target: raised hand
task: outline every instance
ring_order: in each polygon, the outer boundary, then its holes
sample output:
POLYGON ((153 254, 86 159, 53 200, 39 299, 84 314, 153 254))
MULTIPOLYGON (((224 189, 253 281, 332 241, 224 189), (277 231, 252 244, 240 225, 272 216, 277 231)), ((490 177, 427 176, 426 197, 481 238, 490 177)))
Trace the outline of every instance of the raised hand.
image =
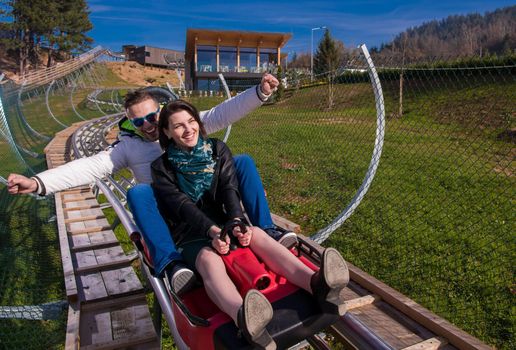
POLYGON ((261 84, 260 82, 260 88, 262 92, 266 95, 270 95, 271 94, 276 90, 279 85, 279 83, 278 79, 271 74, 267 73, 262 76, 261 84))

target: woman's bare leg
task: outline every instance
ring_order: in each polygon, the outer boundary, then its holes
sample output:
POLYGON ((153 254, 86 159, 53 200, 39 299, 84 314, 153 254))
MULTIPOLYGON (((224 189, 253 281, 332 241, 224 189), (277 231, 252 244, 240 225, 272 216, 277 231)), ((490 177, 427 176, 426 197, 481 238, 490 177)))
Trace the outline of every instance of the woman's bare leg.
POLYGON ((237 319, 238 309, 243 305, 243 300, 236 287, 227 274, 222 258, 214 251, 204 247, 199 253, 196 259, 196 268, 202 277, 206 291, 211 300, 224 312, 227 314, 237 323, 237 319))
POLYGON ((273 239, 258 227, 252 227, 253 232, 250 246, 253 252, 273 271, 283 276, 289 281, 295 285, 311 293, 310 281, 314 271, 309 268, 296 257, 286 248, 273 239))

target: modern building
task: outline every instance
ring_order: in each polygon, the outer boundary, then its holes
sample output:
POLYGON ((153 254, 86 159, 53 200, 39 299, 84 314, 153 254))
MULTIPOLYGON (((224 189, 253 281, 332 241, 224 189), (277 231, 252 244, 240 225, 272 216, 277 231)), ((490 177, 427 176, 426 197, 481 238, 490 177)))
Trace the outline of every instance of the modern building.
POLYGON ((185 54, 185 84, 187 89, 200 90, 220 90, 218 73, 222 73, 229 86, 237 91, 236 85, 245 88, 259 80, 264 72, 274 70, 279 62, 286 59, 286 55, 281 54, 281 49, 292 36, 288 33, 276 33, 198 29, 188 29, 187 34, 185 54))
POLYGON ((145 46, 125 45, 122 46, 123 52, 127 60, 131 61, 135 61, 143 65, 147 65, 170 68, 184 68, 184 52, 180 51, 154 47, 150 46, 145 46))

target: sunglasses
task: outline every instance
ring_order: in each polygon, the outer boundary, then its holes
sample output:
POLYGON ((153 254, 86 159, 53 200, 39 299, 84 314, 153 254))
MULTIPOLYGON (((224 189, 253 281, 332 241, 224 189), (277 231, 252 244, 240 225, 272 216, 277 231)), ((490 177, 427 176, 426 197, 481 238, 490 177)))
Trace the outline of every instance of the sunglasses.
POLYGON ((159 113, 160 109, 159 105, 158 108, 155 112, 152 112, 143 117, 133 118, 134 119, 129 119, 134 126, 138 128, 143 126, 145 120, 151 124, 155 124, 157 121, 157 117, 159 113))

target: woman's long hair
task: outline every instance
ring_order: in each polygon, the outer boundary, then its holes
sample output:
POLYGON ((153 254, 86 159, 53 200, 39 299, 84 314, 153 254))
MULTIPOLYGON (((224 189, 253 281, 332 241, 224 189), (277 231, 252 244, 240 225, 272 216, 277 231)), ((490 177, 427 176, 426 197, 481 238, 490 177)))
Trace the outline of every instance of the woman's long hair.
POLYGON ((196 120, 199 125, 199 133, 203 138, 207 138, 207 134, 203 124, 200 118, 199 113, 195 107, 191 104, 183 100, 176 100, 169 103, 162 108, 159 117, 158 127, 159 135, 159 142, 162 149, 165 150, 169 147, 170 144, 175 144, 175 141, 171 138, 169 139, 167 135, 164 133, 164 129, 168 129, 169 125, 169 117, 173 114, 180 111, 185 111, 191 115, 196 120))

